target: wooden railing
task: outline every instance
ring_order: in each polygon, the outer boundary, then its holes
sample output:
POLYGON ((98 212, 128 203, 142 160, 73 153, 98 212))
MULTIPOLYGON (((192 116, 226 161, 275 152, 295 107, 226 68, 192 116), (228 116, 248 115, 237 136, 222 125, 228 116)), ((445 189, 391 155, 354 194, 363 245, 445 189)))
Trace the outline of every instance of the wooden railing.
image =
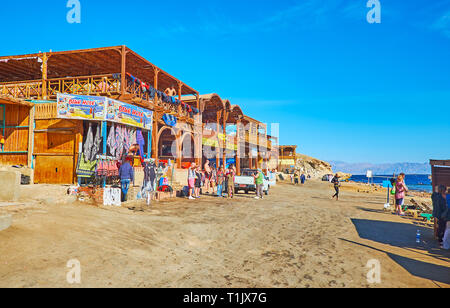
POLYGON ((11 82, 7 83, 0 83, 0 94, 2 95, 11 96, 15 98, 32 99, 42 99, 42 80, 33 80, 35 81, 30 81, 15 83, 11 82))
POLYGON ((41 120, 46 119, 52 119, 57 117, 57 103, 43 103, 41 104, 36 104, 35 107, 35 119, 41 120))
POLYGON ((69 78, 65 78, 51 79, 47 81, 47 92, 48 98, 55 99, 58 93, 64 93, 80 95, 116 95, 120 94, 120 80, 114 79, 112 74, 110 75, 69 78))
MULTIPOLYGON (((74 77, 58 78, 48 79, 45 83, 41 80, 36 80, 16 82, 0 83, 0 94, 10 96, 17 98, 35 100, 41 100, 45 98, 51 100, 56 99, 58 93, 63 93, 80 95, 107 96, 121 95, 121 80, 113 77, 121 76, 118 74, 107 74, 102 75, 74 77)), ((171 113, 182 119, 193 122, 193 115, 176 105, 163 102, 159 97, 158 104, 162 109, 164 113, 171 113)), ((138 85, 127 78, 126 91, 124 94, 129 94, 134 98, 138 98, 147 102, 153 103, 154 99, 138 85)))
MULTIPOLYGON (((114 79, 113 74, 97 76, 70 77, 50 79, 45 82, 47 93, 47 99, 55 99, 58 93, 63 93, 83 95, 116 95, 120 93, 120 80, 114 79)), ((31 81, 0 83, 0 94, 9 95, 16 98, 29 99, 35 99, 39 100, 44 98, 43 84, 43 80, 33 80, 31 81)))

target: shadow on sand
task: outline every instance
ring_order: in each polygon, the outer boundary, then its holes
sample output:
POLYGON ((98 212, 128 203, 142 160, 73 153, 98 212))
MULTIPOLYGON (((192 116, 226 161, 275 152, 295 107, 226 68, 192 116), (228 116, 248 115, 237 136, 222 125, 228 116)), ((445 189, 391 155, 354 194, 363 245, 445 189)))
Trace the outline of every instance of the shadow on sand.
MULTIPOLYGON (((428 263, 404 257, 384 251, 396 262, 403 267, 413 275, 429 279, 446 283, 450 283, 450 252, 439 248, 437 241, 434 238, 434 233, 432 228, 414 224, 358 219, 351 219, 354 225, 360 238, 370 240, 376 242, 401 248, 438 259, 449 263, 448 267, 428 263), (419 229, 421 236, 421 243, 416 243, 416 234, 419 229), (420 252, 420 250, 428 252, 420 252)), ((367 247, 381 251, 381 250, 368 246, 367 247)), ((355 243, 356 244, 366 246, 366 245, 355 243)))
POLYGON ((413 276, 419 277, 430 280, 434 282, 439 282, 443 283, 450 284, 450 268, 443 266, 420 261, 405 257, 395 254, 367 245, 344 239, 341 238, 340 240, 353 244, 357 245, 381 252, 386 254, 394 261, 401 266, 406 270, 413 276))

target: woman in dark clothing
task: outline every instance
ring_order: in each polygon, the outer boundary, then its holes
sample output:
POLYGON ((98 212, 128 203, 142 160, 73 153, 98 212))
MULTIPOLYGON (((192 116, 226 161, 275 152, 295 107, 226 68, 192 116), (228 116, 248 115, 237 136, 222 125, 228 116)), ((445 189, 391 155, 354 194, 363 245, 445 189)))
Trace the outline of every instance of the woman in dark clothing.
POLYGON ((432 193, 433 209, 433 216, 437 222, 437 236, 440 244, 442 244, 446 228, 447 222, 447 217, 449 213, 449 210, 447 206, 446 195, 446 190, 447 190, 446 186, 440 185, 438 188, 438 192, 432 193))
POLYGON ((199 167, 197 167, 195 174, 196 174, 195 185, 195 194, 194 198, 200 198, 200 192, 202 185, 202 174, 199 167))
POLYGON ((337 173, 333 179, 332 178, 331 184, 332 182, 334 184, 334 188, 336 192, 335 195, 334 194, 332 198, 333 200, 336 196, 336 201, 340 200, 339 199, 339 186, 340 188, 339 176, 337 173))

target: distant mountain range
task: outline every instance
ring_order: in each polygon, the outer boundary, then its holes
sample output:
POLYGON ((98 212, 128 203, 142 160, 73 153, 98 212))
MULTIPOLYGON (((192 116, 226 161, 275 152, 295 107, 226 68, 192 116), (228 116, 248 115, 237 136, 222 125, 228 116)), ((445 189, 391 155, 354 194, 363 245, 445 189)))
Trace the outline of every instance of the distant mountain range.
POLYGON ((349 163, 338 161, 331 161, 330 163, 334 172, 340 172, 349 173, 355 175, 365 175, 368 170, 372 170, 374 175, 387 175, 403 173, 408 174, 431 174, 431 168, 429 163, 390 163, 382 164, 360 163, 349 163))

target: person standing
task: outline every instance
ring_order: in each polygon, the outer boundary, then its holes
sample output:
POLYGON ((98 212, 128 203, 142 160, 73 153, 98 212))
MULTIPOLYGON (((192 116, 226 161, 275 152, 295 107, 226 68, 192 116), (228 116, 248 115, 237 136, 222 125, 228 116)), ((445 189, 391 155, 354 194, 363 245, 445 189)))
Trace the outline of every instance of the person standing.
POLYGON ((336 198, 336 202, 337 201, 339 200, 340 186, 341 185, 339 179, 340 178, 338 174, 336 174, 331 181, 334 185, 335 193, 336 191, 335 195, 333 195, 332 199, 336 198))
POLYGON ((212 191, 213 196, 215 193, 217 178, 217 172, 216 168, 212 168, 211 173, 210 180, 210 184, 212 191))
POLYGON ((300 178, 301 184, 304 185, 306 181, 306 176, 303 172, 300 178))
POLYGON ((200 167, 197 166, 196 170, 195 171, 196 178, 195 179, 195 193, 194 198, 200 198, 200 192, 202 185, 202 176, 203 176, 201 172, 200 167))
POLYGON ((397 214, 403 216, 405 215, 403 211, 404 199, 408 190, 407 186, 405 184, 404 180, 404 176, 405 175, 401 174, 397 177, 396 186, 396 191, 395 195, 396 203, 396 210, 397 214))
POLYGON ((131 164, 132 159, 129 157, 127 157, 124 162, 121 166, 119 170, 119 175, 121 180, 122 198, 122 202, 128 201, 127 200, 127 196, 130 185, 134 180, 134 170, 131 164))
POLYGON ((188 170, 188 182, 189 194, 189 198, 190 200, 194 200, 195 198, 195 188, 196 172, 195 174, 196 164, 194 163, 192 163, 188 170))
POLYGON ((258 169, 257 173, 254 176, 256 187, 256 191, 257 197, 256 195, 255 199, 263 199, 264 181, 264 175, 261 169, 258 169))
POLYGON ((225 174, 223 168, 224 167, 220 167, 218 171, 217 172, 216 180, 217 182, 217 196, 219 197, 223 197, 223 190, 225 179, 225 174))
POLYGON ((210 166, 209 160, 207 160, 204 166, 205 179, 204 184, 205 190, 208 195, 210 191, 210 184, 211 174, 212 170, 210 166))
POLYGON ((299 183, 299 175, 298 171, 294 171, 294 176, 293 174, 294 180, 294 185, 298 185, 299 183))
POLYGON ((433 208, 433 216, 437 225, 437 235, 439 243, 442 246, 444 236, 446 229, 447 222, 447 218, 449 211, 447 204, 446 197, 446 192, 447 188, 443 185, 438 186, 438 191, 432 194, 433 208))
POLYGON ((234 196, 235 182, 234 177, 235 179, 235 173, 232 165, 230 165, 228 170, 226 174, 227 183, 228 199, 232 199, 234 196))

